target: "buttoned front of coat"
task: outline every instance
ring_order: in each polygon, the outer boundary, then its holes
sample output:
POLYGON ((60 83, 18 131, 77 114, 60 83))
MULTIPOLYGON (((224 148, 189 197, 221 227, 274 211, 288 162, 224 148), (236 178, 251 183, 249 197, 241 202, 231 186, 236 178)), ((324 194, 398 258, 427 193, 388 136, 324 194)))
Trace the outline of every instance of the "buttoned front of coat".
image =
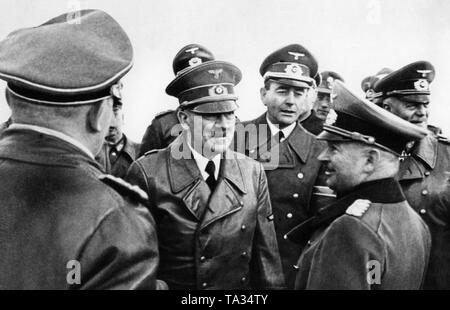
POLYGON ((178 158, 179 154, 175 154, 182 144, 182 135, 166 149, 148 153, 133 164, 126 179, 146 190, 151 198, 151 210, 157 222, 161 262, 158 278, 165 280, 171 289, 246 289, 250 288, 269 289, 284 288, 284 282, 272 218, 272 213, 265 175, 260 164, 247 158, 237 159, 234 152, 227 152, 221 164, 218 182, 212 195, 193 158, 178 158))
POLYGON ((236 138, 238 150, 243 151, 248 156, 261 162, 266 172, 274 216, 274 221, 282 263, 288 289, 293 289, 296 272, 296 264, 301 251, 301 246, 285 238, 285 234, 295 226, 307 219, 318 209, 334 201, 333 196, 313 195, 314 186, 321 186, 326 187, 324 175, 321 171, 322 167, 321 163, 317 158, 325 146, 324 142, 318 140, 298 124, 286 140, 279 143, 272 136, 264 114, 255 120, 241 123, 247 130, 243 146, 240 139, 236 138), (255 128, 245 127, 250 125, 255 128))
POLYGON ((432 247, 428 272, 424 288, 429 289, 450 289, 450 187, 449 183, 450 171, 450 142, 429 135, 417 143, 413 149, 410 156, 401 162, 398 178, 407 199, 414 210, 419 213, 428 225, 430 229, 432 237, 432 247))

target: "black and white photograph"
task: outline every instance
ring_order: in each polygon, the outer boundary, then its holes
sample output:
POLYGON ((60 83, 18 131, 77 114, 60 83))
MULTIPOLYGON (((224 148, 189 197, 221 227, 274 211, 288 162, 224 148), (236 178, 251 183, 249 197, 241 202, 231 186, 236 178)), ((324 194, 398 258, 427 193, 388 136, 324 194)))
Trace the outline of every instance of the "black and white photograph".
POLYGON ((172 305, 232 306, 245 304, 272 305, 281 292, 297 290, 450 290, 450 100, 447 91, 450 84, 450 0, 278 0, 149 0, 0 0, 0 290, 175 290, 172 305))

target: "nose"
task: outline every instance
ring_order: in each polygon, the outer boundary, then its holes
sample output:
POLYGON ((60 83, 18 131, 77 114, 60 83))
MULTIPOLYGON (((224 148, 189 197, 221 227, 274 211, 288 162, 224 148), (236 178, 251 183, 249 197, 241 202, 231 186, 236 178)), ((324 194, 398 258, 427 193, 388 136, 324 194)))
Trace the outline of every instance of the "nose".
POLYGON ((324 161, 329 161, 329 148, 327 147, 319 154, 318 159, 318 160, 323 162, 324 161))
POLYGON ((295 104, 295 95, 293 90, 291 88, 288 93, 286 97, 286 101, 285 99, 286 104, 292 105, 295 104))
POLYGON ((419 116, 423 116, 427 114, 427 106, 424 104, 419 104, 417 107, 416 112, 419 116))

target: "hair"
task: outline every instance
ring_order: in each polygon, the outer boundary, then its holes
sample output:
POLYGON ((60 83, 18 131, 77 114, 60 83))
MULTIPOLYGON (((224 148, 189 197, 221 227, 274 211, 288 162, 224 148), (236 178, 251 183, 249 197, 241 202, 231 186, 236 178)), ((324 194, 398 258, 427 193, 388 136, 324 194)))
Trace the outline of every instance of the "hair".
POLYGON ((47 124, 61 120, 65 121, 70 120, 77 119, 86 114, 92 105, 100 103, 102 100, 90 104, 82 105, 47 105, 37 104, 17 96, 7 89, 5 95, 12 112, 12 117, 15 122, 20 122, 38 124, 47 124))
POLYGON ((270 79, 265 79, 264 82, 264 88, 267 90, 271 89, 270 88, 270 84, 271 86, 272 80, 270 79))

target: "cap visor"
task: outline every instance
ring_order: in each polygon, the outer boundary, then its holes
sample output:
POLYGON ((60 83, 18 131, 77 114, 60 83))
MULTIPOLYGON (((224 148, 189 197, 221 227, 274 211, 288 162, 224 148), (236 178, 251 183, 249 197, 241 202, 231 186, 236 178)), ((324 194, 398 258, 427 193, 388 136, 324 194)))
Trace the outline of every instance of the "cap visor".
POLYGON ((290 79, 286 79, 284 78, 280 79, 270 78, 272 80, 278 83, 280 83, 286 85, 302 88, 310 88, 311 86, 311 85, 303 81, 290 79))
POLYGON ((223 100, 221 101, 215 101, 207 102, 197 105, 189 110, 193 111, 191 112, 202 114, 211 114, 228 113, 237 110, 238 106, 234 100, 223 100))
POLYGON ((348 137, 339 135, 339 134, 329 132, 325 130, 321 132, 317 137, 318 140, 333 141, 342 141, 340 142, 348 141, 352 141, 352 139, 348 137))

